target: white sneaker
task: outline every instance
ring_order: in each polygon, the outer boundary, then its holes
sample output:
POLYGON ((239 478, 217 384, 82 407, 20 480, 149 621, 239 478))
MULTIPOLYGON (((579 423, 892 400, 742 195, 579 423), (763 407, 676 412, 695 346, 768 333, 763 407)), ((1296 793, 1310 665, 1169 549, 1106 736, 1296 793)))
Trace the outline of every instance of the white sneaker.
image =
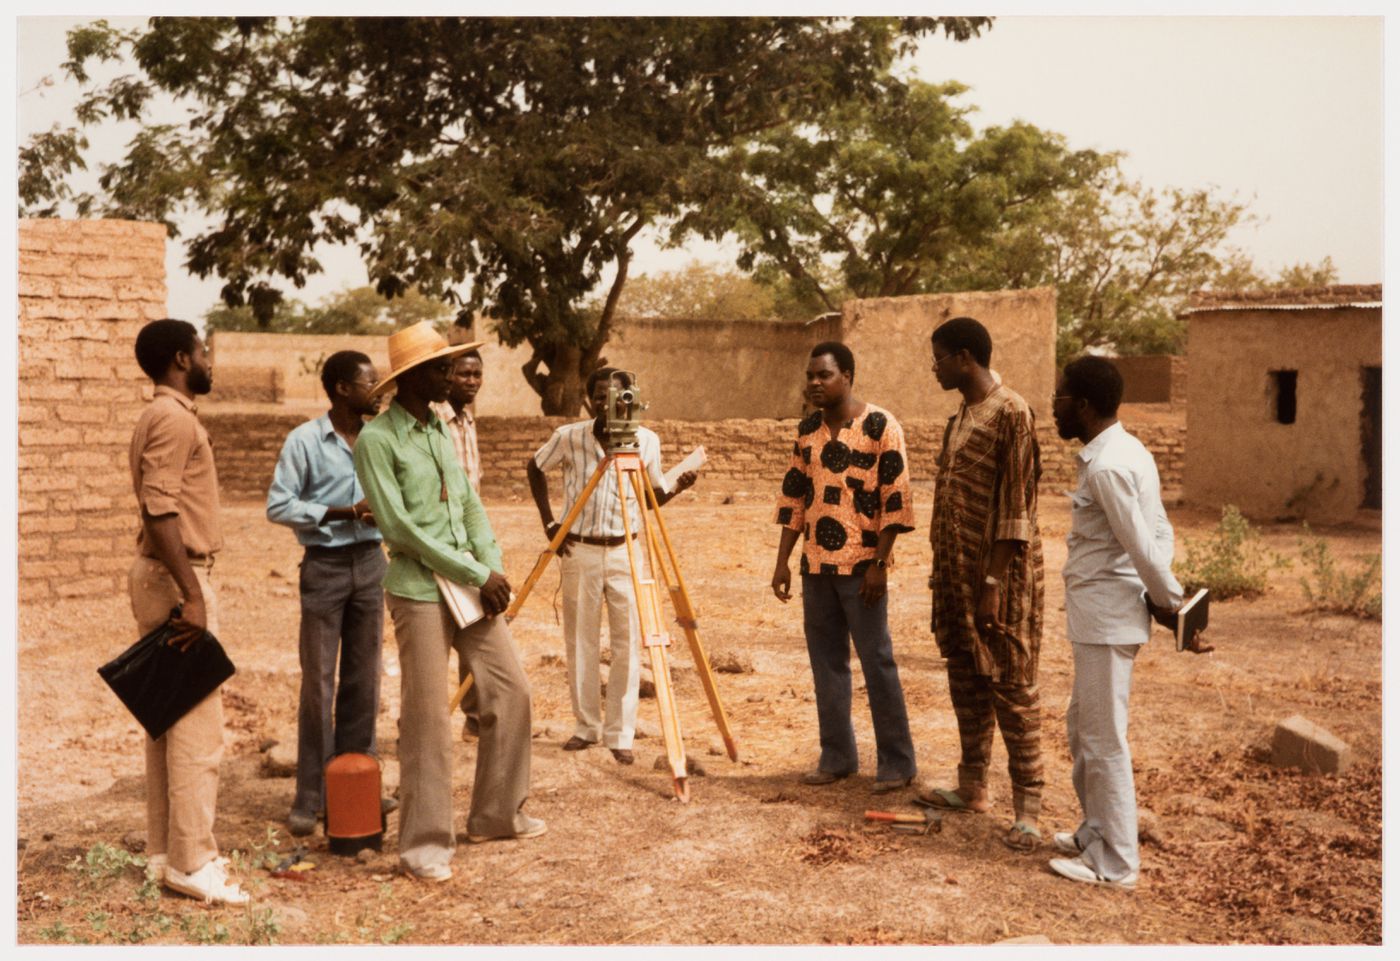
POLYGON ((162 853, 148 856, 146 860, 145 879, 151 882, 160 883, 165 880, 168 863, 168 856, 162 853))
POLYGON ((1139 875, 1135 872, 1120 879, 1108 879, 1098 874, 1080 858, 1057 858, 1049 861, 1050 869, 1061 876, 1071 880, 1134 891, 1139 875))
POLYGON ((1073 832, 1056 832, 1053 836, 1053 843, 1055 848, 1060 852, 1074 856, 1078 856, 1082 851, 1073 832))
POLYGON ((538 837, 546 833, 547 825, 544 820, 522 815, 522 827, 513 834, 494 836, 467 834, 467 842, 477 844, 500 840, 522 840, 538 837))
POLYGON ((206 903, 240 905, 249 902, 249 896, 238 887, 237 883, 229 881, 226 870, 227 858, 217 858, 207 863, 197 871, 187 874, 170 866, 166 867, 165 884, 173 890, 201 900, 206 903))

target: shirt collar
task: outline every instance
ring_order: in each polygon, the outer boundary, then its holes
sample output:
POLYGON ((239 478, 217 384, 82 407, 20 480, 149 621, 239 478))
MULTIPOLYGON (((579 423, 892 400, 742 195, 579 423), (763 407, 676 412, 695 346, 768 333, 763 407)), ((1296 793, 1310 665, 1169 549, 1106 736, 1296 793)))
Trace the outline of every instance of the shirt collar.
POLYGON ((1124 429, 1119 421, 1115 423, 1101 432, 1092 440, 1083 446, 1076 456, 1085 465, 1090 464, 1114 438, 1124 433, 1124 429))
POLYGON ((335 433, 335 428, 330 418, 329 413, 317 417, 315 421, 317 425, 318 435, 323 438, 329 437, 335 433))
POLYGON ((442 421, 433 410, 433 405, 429 404, 429 416, 426 425, 420 425, 416 417, 409 412, 395 399, 390 404, 387 413, 391 423, 400 439, 406 439, 410 431, 417 427, 421 427, 426 430, 437 430, 440 434, 443 430, 442 421))
POLYGON ((157 385, 154 389, 154 397, 165 396, 171 397, 188 410, 195 413, 197 409, 193 400, 181 392, 173 388, 166 385, 157 385))

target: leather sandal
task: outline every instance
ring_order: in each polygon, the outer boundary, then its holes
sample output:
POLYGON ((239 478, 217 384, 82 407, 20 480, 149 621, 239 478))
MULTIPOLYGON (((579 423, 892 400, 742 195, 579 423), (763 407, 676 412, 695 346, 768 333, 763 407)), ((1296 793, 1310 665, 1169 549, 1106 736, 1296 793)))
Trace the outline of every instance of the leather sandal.
POLYGON ((1037 827, 1024 821, 1018 820, 1012 824, 1006 833, 1002 837, 1003 843, 1009 848, 1015 851, 1026 853, 1033 851, 1041 844, 1042 836, 1037 827))
POLYGON ((592 746, 595 742, 587 740, 577 735, 573 735, 562 745, 562 749, 566 751, 580 751, 592 746))
POLYGON ((966 802, 954 789, 934 788, 919 793, 913 802, 936 810, 960 813, 984 813, 990 809, 990 802, 985 799, 977 802, 966 802))

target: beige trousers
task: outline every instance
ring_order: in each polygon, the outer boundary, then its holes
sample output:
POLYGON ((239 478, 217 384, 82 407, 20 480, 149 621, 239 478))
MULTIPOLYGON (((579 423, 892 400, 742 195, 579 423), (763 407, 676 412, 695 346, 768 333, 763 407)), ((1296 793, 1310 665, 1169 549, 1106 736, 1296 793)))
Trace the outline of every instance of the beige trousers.
MULTIPOLYGON (((169 866, 187 874, 196 871, 217 856, 218 848, 213 834, 224 729, 221 689, 208 695, 158 739, 145 738, 145 755, 147 824, 147 855, 167 853, 169 866)), ((158 560, 138 555, 129 572, 129 593, 138 631, 143 636, 166 621, 173 607, 183 598, 167 568, 158 560)), ((208 631, 218 635, 218 602, 207 567, 194 567, 205 603, 208 631)))
POLYGON ((626 545, 608 547, 571 542, 568 556, 561 557, 561 586, 567 675, 576 722, 574 735, 591 742, 602 740, 609 749, 631 749, 637 721, 640 668, 640 634, 626 545), (600 616, 603 605, 607 606, 611 655, 606 700, 606 726, 600 708, 600 616))
POLYGON ((527 798, 530 780, 532 720, 529 684, 503 617, 486 618, 459 630, 444 603, 415 601, 390 594, 387 598, 399 653, 401 697, 398 751, 400 766, 399 858, 402 865, 413 873, 450 862, 455 848, 451 779, 454 741, 448 707, 453 686, 449 672, 449 650, 455 649, 475 679, 480 717, 479 740, 467 829, 473 835, 508 836, 525 828, 520 810, 527 798))

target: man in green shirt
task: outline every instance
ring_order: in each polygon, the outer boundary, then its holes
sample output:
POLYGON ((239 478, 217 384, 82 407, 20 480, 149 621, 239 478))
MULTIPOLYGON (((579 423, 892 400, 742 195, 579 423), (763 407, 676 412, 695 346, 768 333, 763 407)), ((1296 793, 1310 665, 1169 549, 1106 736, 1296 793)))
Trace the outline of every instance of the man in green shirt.
POLYGON ((447 697, 448 651, 454 648, 472 673, 479 691, 480 737, 467 830, 468 842, 536 837, 545 832, 545 823, 521 811, 528 796, 531 756, 531 709, 529 685, 502 614, 509 603, 511 589, 504 575, 501 553, 483 507, 456 458, 451 438, 429 405, 446 399, 452 357, 479 344, 450 346, 426 321, 389 336, 390 373, 375 389, 376 395, 395 381, 397 393, 389 407, 363 428, 354 451, 355 469, 391 557, 384 585, 396 636, 401 672, 400 759, 400 864, 407 873, 422 880, 444 881, 452 876, 450 863, 455 847, 451 790, 452 736, 447 697), (460 629, 438 591, 434 573, 459 584, 479 587, 486 617, 460 629))

